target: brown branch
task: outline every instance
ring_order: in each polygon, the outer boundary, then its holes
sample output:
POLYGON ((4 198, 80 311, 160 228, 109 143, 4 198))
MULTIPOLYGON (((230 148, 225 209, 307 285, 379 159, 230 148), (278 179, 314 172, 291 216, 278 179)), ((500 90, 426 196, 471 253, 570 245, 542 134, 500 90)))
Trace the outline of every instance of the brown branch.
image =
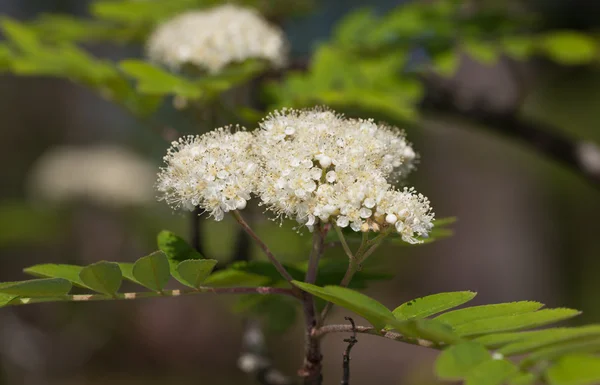
POLYGON ((385 330, 379 331, 372 327, 362 326, 355 326, 353 329, 353 325, 343 324, 335 325, 326 325, 314 330, 313 337, 319 339, 331 333, 353 333, 353 332, 372 335, 386 338, 419 346, 438 349, 442 346, 427 340, 407 337, 399 333, 385 330))
MULTIPOLYGON (((305 320, 305 354, 303 367, 299 373, 304 379, 304 385, 320 385, 322 382, 322 363, 321 365, 322 358, 319 340, 312 336, 313 331, 319 323, 314 301, 314 296, 308 293, 303 293, 303 305, 305 320)), ((305 279, 307 283, 315 283, 317 277, 319 261, 323 253, 325 236, 330 228, 329 224, 322 225, 318 222, 313 229, 313 239, 311 253, 309 259, 309 263, 305 279)))

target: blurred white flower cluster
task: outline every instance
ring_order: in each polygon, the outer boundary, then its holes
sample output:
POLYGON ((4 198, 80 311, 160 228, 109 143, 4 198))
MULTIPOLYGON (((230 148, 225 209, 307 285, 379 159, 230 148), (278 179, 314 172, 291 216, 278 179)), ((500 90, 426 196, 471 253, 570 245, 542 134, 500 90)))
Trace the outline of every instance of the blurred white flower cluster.
POLYGON ((215 219, 220 220, 227 211, 244 208, 251 195, 260 197, 261 203, 277 215, 293 219, 310 228, 319 221, 323 223, 332 222, 341 227, 350 227, 356 232, 396 230, 406 242, 417 243, 417 237, 426 237, 432 227, 433 214, 427 198, 411 189, 397 190, 392 186, 413 169, 417 156, 401 131, 369 120, 348 119, 331 111, 317 108, 310 110, 297 110, 285 109, 269 115, 252 134, 244 131, 232 132, 223 128, 201 136, 184 138, 174 143, 165 158, 166 165, 159 174, 158 188, 163 198, 174 207, 192 209, 197 206, 209 212, 215 219))
POLYGON ((45 153, 34 165, 29 176, 29 194, 37 201, 55 202, 59 203, 77 200, 91 201, 102 206, 118 207, 149 204, 155 200, 152 190, 155 178, 154 166, 150 163, 136 154, 122 147, 107 145, 101 145, 92 147, 57 147, 45 153))
POLYGON ((269 23, 253 9, 228 4, 204 10, 188 12, 180 15, 159 26, 150 37, 147 43, 147 53, 151 60, 178 70, 184 64, 192 64, 204 69, 211 73, 217 73, 229 64, 255 58, 269 61, 273 66, 278 67, 285 63, 287 51, 287 44, 283 32, 277 27, 269 23))

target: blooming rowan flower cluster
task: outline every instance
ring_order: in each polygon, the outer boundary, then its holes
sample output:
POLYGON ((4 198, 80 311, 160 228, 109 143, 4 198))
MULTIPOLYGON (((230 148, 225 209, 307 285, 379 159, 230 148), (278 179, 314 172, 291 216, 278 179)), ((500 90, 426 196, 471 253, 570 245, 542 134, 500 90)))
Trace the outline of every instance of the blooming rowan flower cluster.
POLYGON ((279 217, 290 218, 310 228, 318 222, 324 223, 331 222, 340 227, 349 227, 355 231, 396 231, 407 242, 416 243, 419 236, 427 236, 432 227, 433 214, 427 198, 411 189, 397 190, 392 185, 413 169, 417 156, 400 130, 368 120, 349 119, 325 109, 300 110, 283 109, 268 116, 252 134, 244 131, 232 132, 228 129, 222 129, 197 137, 188 137, 174 143, 165 159, 167 166, 160 172, 158 187, 164 199, 175 207, 193 208, 197 206, 203 208, 219 221, 227 211, 244 208, 251 195, 259 196, 261 204, 279 217))
POLYGON ((162 194, 163 199, 173 207, 192 210, 196 207, 205 208, 216 221, 222 220, 225 212, 245 208, 246 204, 255 188, 258 176, 258 165, 251 151, 251 145, 253 141, 253 135, 242 130, 232 133, 230 127, 224 127, 200 136, 188 136, 174 142, 164 158, 167 167, 163 168, 159 174, 157 188, 162 194))
POLYGON ((275 67, 283 65, 285 61, 287 52, 287 44, 283 32, 277 27, 269 23, 253 9, 228 4, 204 10, 187 12, 168 21, 157 28, 148 40, 147 47, 147 53, 151 60, 177 70, 184 64, 191 64, 206 70, 211 73, 217 73, 232 62, 240 62, 252 58, 268 60, 275 67))

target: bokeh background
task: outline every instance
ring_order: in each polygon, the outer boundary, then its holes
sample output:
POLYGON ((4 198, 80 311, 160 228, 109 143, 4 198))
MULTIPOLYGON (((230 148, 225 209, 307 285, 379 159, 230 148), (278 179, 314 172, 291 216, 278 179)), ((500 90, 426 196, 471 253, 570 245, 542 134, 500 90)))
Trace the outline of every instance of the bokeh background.
MULTIPOLYGON (((391 307, 416 297, 442 291, 477 290, 476 304, 527 299, 584 310, 574 323, 600 322, 600 258, 600 187, 522 144, 476 125, 428 113, 419 128, 407 131, 421 155, 421 165, 409 181, 432 200, 437 217, 458 216, 452 237, 421 247, 386 246, 371 262, 373 267, 396 274, 392 280, 371 285, 366 292, 391 307)), ((167 146, 161 135, 170 130, 188 132, 190 123, 166 110, 159 125, 136 120, 123 110, 86 89, 58 78, 24 77, 0 75, 0 281, 24 279, 23 267, 46 262, 86 264, 101 260, 132 261, 154 250, 156 233, 164 228, 186 235, 189 220, 154 200, 153 180, 167 146), (68 155, 63 167, 74 167, 68 175, 86 185, 89 199, 67 199, 55 204, 42 200, 35 184, 36 172, 64 147, 80 149, 68 155), (103 171, 113 176, 112 198, 95 199, 94 178, 103 171)), ((238 371, 236 365, 241 342, 242 318, 231 313, 232 300, 208 296, 165 300, 77 304, 45 304, 0 310, 0 384, 251 384, 255 382, 238 371)), ((456 95, 467 103, 482 102, 500 108, 517 104, 524 115, 549 124, 570 137, 600 143, 600 72, 597 66, 564 67, 541 59, 519 64, 520 78, 510 77, 505 61, 486 66, 464 56, 451 84, 456 95)), ((360 336, 352 357, 352 376, 354 384, 436 384, 431 365, 434 355, 424 349, 369 336, 360 336)), ((352 9, 366 5, 360 1, 325 0, 316 2, 315 10, 283 22, 296 58, 307 58, 319 42, 328 38, 335 23, 352 9)), ((539 0, 529 2, 544 29, 563 28, 593 32, 599 29, 600 5, 593 1, 539 0)), ((85 15, 88 0, 0 0, 0 13, 25 21, 47 12, 85 15)), ((296 260, 309 247, 310 238, 268 221, 257 220, 257 228, 283 259, 296 260)), ((279 369, 294 374, 302 357, 302 332, 299 324, 284 334, 268 334, 271 353, 279 369)), ((209 256, 226 261, 234 251, 234 223, 203 222, 204 249, 209 256)), ((344 335, 329 335, 324 342, 325 384, 339 383, 344 335)), ((100 44, 86 46, 94 55, 115 59, 142 56, 141 46, 100 44)), ((381 12, 400 5, 402 1, 369 1, 381 12)), ((343 322, 344 312, 337 309, 331 321, 343 322)))

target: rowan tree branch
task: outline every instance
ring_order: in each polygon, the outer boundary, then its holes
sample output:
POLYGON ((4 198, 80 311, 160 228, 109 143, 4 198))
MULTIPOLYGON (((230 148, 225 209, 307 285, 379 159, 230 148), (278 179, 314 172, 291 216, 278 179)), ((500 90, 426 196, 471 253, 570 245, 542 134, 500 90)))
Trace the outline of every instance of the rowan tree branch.
POLYGON ((386 338, 407 343, 414 345, 431 348, 440 348, 441 346, 427 340, 407 337, 399 333, 385 330, 379 331, 372 327, 364 326, 356 326, 345 324, 333 324, 331 325, 326 325, 314 330, 313 337, 319 339, 331 333, 352 333, 356 332, 357 333, 368 334, 386 338))

